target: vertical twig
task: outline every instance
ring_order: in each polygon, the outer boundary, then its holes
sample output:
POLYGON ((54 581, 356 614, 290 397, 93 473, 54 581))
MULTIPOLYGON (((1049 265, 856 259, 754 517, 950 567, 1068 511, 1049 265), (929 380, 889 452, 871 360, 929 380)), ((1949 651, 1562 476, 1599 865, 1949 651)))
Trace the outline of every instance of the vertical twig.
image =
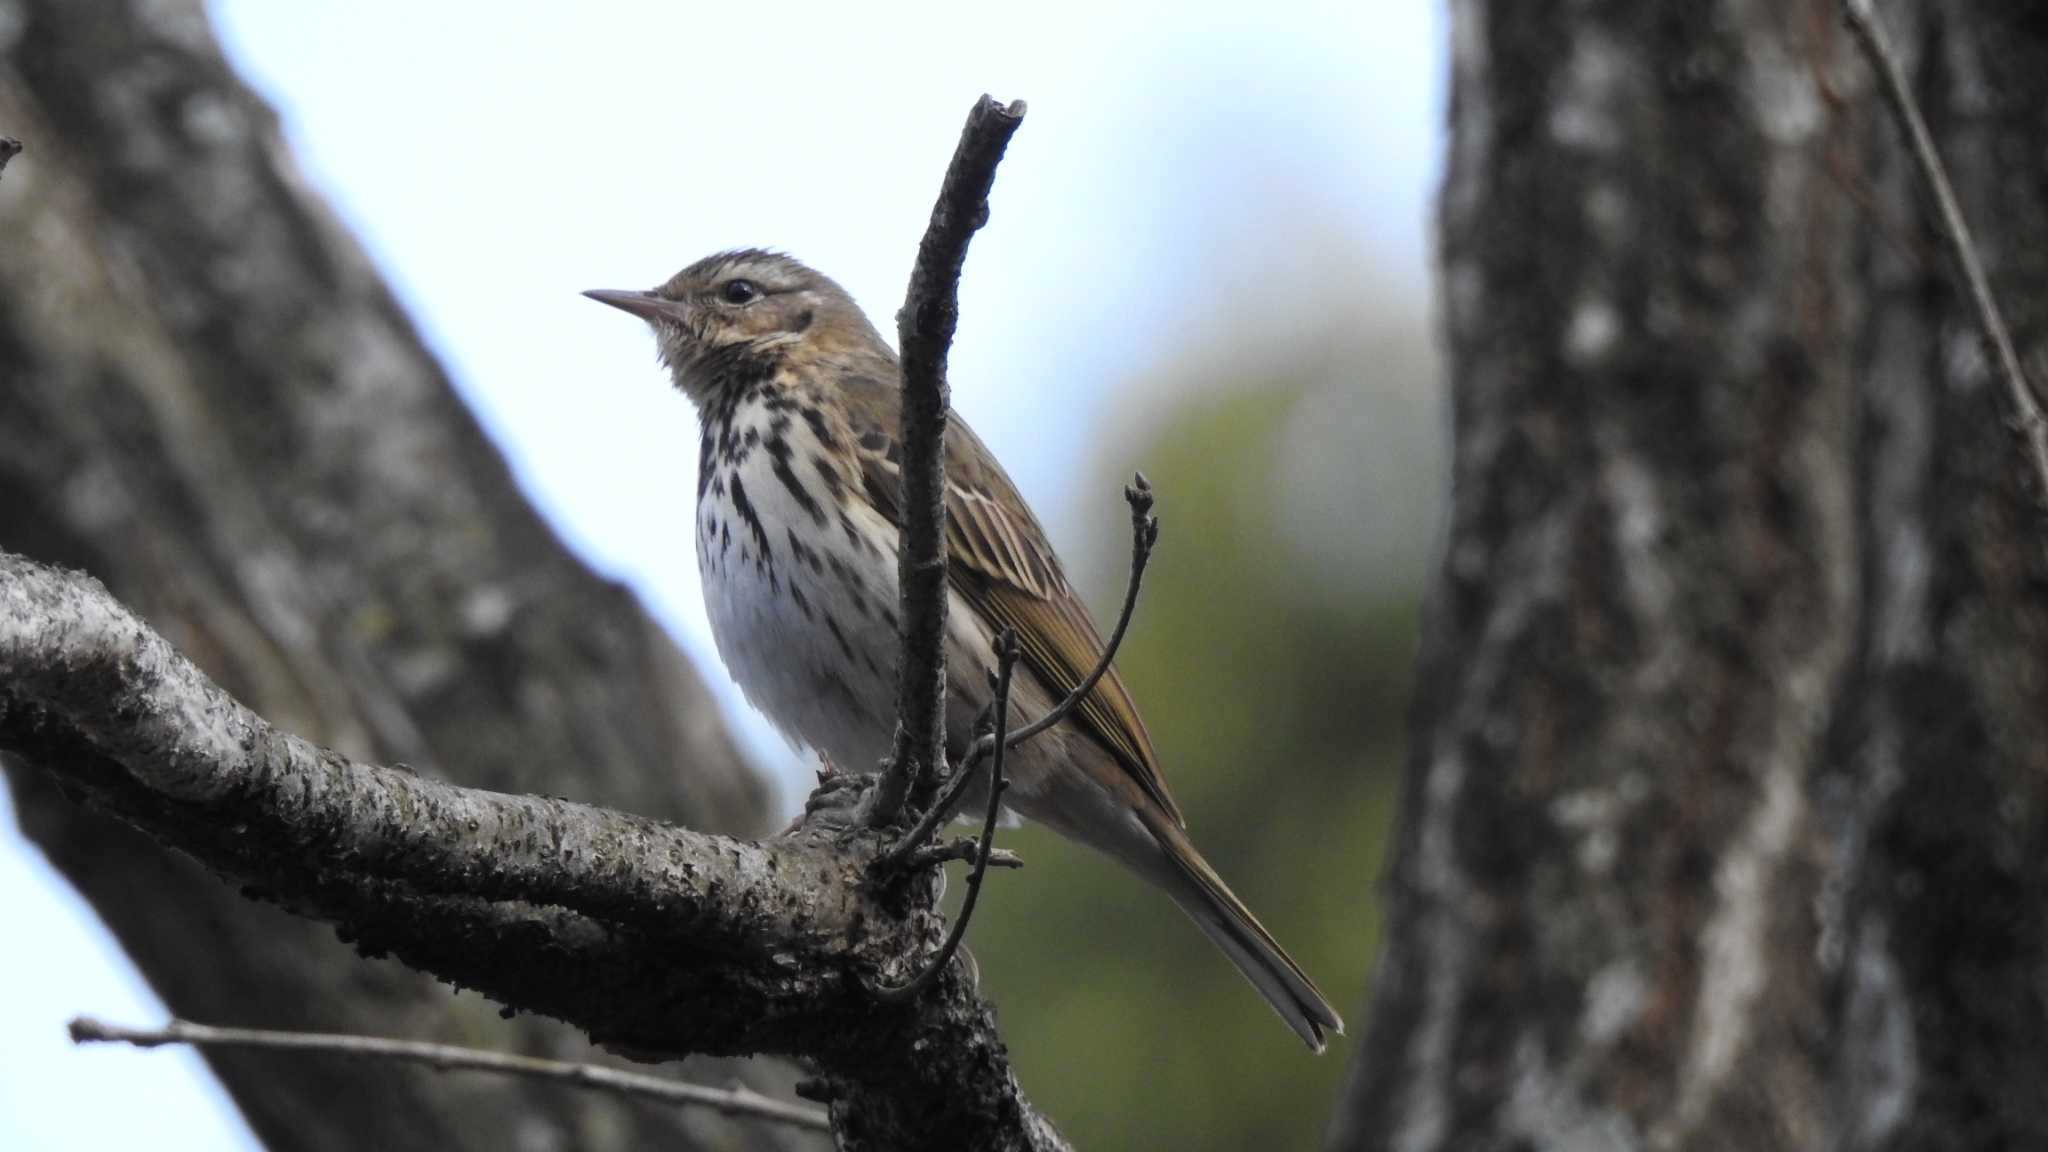
POLYGON ((1921 176, 1937 207, 1937 224, 1965 280, 1984 337, 2013 406, 2015 420, 2034 470, 2037 499, 2048 507, 2048 419, 2025 376, 2004 319, 1993 296, 1987 275, 1975 252, 1975 244, 1927 125, 1887 36, 1869 0, 1842 0, 1844 19, 1878 79, 1880 90, 1902 129, 1921 176))
POLYGON ((923 237, 898 323, 903 393, 900 431, 903 522, 899 550, 899 588, 902 640, 894 749, 870 802, 868 821, 877 827, 895 822, 907 796, 926 801, 940 765, 944 764, 946 589, 944 438, 949 406, 945 361, 957 324, 957 285, 972 234, 988 219, 987 198, 1000 160, 1026 109, 1021 100, 1005 107, 984 95, 970 112, 923 237))
POLYGON ((876 990, 877 997, 888 1002, 901 1002, 913 998, 949 964, 959 948, 973 915, 993 850, 994 836, 1000 813, 1002 795, 1009 785, 1003 771, 1008 732, 1009 701, 1014 668, 1020 654, 1015 631, 1006 628, 997 639, 998 665, 994 690, 994 723, 988 795, 984 823, 963 904, 942 945, 930 963, 906 984, 876 990))

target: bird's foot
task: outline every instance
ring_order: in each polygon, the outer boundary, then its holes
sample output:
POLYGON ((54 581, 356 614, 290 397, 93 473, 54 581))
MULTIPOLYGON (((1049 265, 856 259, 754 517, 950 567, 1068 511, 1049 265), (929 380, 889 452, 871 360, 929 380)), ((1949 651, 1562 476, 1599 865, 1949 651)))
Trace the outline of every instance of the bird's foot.
POLYGON ((841 771, 821 754, 817 785, 806 799, 804 811, 786 832, 794 832, 803 827, 814 826, 837 832, 860 828, 862 807, 875 781, 871 775, 841 771))

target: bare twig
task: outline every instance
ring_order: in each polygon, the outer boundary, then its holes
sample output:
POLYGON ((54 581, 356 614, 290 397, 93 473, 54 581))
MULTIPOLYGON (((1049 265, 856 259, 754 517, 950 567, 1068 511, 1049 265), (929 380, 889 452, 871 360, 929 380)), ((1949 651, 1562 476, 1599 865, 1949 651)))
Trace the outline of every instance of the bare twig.
POLYGON ((2024 373, 2003 316, 1993 296, 1987 275, 1975 252, 1975 244, 1929 130, 1893 48, 1869 0, 1842 0, 1843 17, 1879 80, 1882 93, 1902 129, 1926 187, 1936 202, 1938 226, 1964 277, 1982 331, 2014 408, 2014 418, 2033 466, 2037 499, 2048 505, 2048 418, 2024 373))
MULTIPOLYGON (((1152 514, 1154 495, 1143 473, 1137 473, 1125 492, 1132 519, 1132 558, 1126 592, 1117 621, 1094 668, 1076 689, 1038 719, 1010 733, 1004 746, 1014 748, 1050 729, 1087 698, 1111 666, 1133 617, 1145 569, 1158 538, 1159 522, 1152 514)), ((888 869, 935 859, 921 854, 922 844, 949 815, 980 763, 992 753, 995 740, 985 735, 970 748, 939 801, 928 808, 914 826, 891 846, 876 863, 879 868, 888 869)))
POLYGON ((1158 520, 1151 513, 1154 503, 1152 490, 1142 473, 1136 473, 1132 484, 1125 488, 1125 497, 1130 508, 1133 536, 1131 570, 1125 597, 1117 622, 1097 664, 1076 689, 1046 714, 1011 735, 1010 746, 1016 746, 1053 727, 1090 695, 1111 666, 1133 616, 1144 572, 1158 537, 1158 520))
POLYGON ((894 749, 866 812, 871 826, 885 826, 896 821, 907 797, 926 801, 944 762, 946 590, 944 435, 950 405, 945 362, 958 321, 957 288, 969 241, 988 216, 987 200, 1000 159, 1026 111, 1021 100, 1005 107, 984 95, 970 112, 922 240, 898 324, 903 396, 900 431, 903 524, 899 556, 899 588, 902 640, 894 749))
POLYGON ((998 664, 994 697, 994 729, 987 806, 978 851, 962 905, 940 950, 923 970, 904 985, 876 990, 877 997, 887 1002, 898 1002, 912 999, 950 963, 960 946, 975 908, 993 850, 994 835, 1001 808, 1001 798, 1009 783, 1002 772, 1008 727, 1009 701, 1013 673, 1019 654, 1016 632, 1006 628, 997 641, 998 664))
POLYGON ((0 136, 0 172, 4 172, 5 168, 10 161, 24 150, 24 146, 20 140, 6 136, 0 136))
POLYGON ((825 1110, 782 1102, 742 1087, 719 1089, 584 1063, 574 1063, 432 1043, 364 1036, 219 1027, 173 1019, 159 1029, 133 1029, 79 1016, 69 1023, 70 1039, 76 1044, 125 1043, 144 1048, 183 1044, 206 1048, 233 1047, 317 1052, 424 1064, 438 1071, 467 1070, 501 1073, 554 1081, 674 1104, 712 1108, 724 1114, 772 1121, 820 1131, 831 1130, 825 1110))
POLYGON ((912 828, 899 838, 876 862, 876 869, 886 872, 914 859, 940 824, 947 820, 981 765, 993 748, 993 736, 983 736, 975 742, 956 770, 940 798, 924 810, 912 828))
MULTIPOLYGON (((978 857, 980 841, 972 837, 964 837, 943 843, 920 847, 910 855, 909 864, 913 867, 921 867, 957 861, 971 861, 978 857)), ((1022 858, 1007 849, 996 848, 989 853, 988 866, 994 868, 1017 869, 1025 866, 1022 858)))

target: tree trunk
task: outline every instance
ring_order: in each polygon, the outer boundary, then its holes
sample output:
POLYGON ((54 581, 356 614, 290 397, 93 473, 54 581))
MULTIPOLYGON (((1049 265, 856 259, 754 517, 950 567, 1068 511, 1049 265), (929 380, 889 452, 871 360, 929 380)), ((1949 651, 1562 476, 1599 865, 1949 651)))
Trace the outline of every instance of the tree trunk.
MULTIPOLYGON (((1695 5, 1454 1, 1451 158, 1442 201, 1443 277, 1456 435, 1452 524, 1427 627, 1386 935, 1365 1039, 1331 1138, 1336 1149, 1987 1149, 2048 1146, 2038 1087, 2048 1075, 2048 908, 2048 553, 1996 382, 1894 125, 1830 0, 1723 0, 1695 5)), ((2048 22, 2030 5, 1964 0, 1881 10, 1903 49, 2028 364, 2048 364, 2048 22)))
MULTIPOLYGON (((342 751, 498 790, 559 794, 713 831, 760 832, 768 815, 768 790, 738 758, 701 683, 630 592, 595 576, 540 521, 361 252, 293 171, 271 112, 229 72, 198 3, 33 1, 0 8, 0 129, 29 144, 0 181, 0 547, 90 570, 226 688, 281 726, 342 751)), ((449 993, 392 961, 364 961, 323 927, 248 901, 183 857, 67 801, 42 773, 11 763, 7 775, 24 828, 91 902, 175 1013, 210 1022, 400 1035, 579 1057, 587 1046, 569 1030, 536 1020, 502 1021, 489 1003, 449 993)), ((261 1139, 275 1149, 693 1148, 731 1127, 718 1118, 486 1077, 453 1078, 373 1063, 212 1053, 208 1057, 261 1139)), ((759 1147, 793 1139, 781 1131, 746 1138, 759 1147)))

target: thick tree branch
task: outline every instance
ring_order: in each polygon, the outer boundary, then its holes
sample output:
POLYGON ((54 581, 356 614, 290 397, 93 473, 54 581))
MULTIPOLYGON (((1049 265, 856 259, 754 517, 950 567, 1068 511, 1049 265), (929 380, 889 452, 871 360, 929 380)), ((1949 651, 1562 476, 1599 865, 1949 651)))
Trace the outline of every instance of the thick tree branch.
POLYGON ((813 1059, 835 1092, 834 1126, 844 1147, 1059 1148, 1052 1128, 1030 1111, 1010 1074, 990 1013, 953 972, 909 1006, 879 1005, 868 992, 927 954, 941 924, 924 903, 863 885, 864 860, 881 847, 870 832, 842 841, 811 831, 764 843, 698 833, 567 801, 460 788, 401 769, 359 763, 272 728, 218 688, 91 580, 0 552, 0 747, 50 771, 84 800, 133 823, 255 893, 336 925, 344 938, 520 1008, 565 1019, 604 1043, 650 1053, 783 1054, 813 1059))
POLYGON ((2048 417, 2026 377, 2002 313, 1993 294, 1987 274, 1976 253, 1975 242, 1935 144, 1894 50, 1869 0, 1841 0, 1844 18, 1879 83, 1879 87, 1898 124, 1927 191, 1934 201, 1937 226, 1962 275, 1986 344, 2011 403, 2015 425, 2032 468, 2036 499, 2048 508, 2048 417))
POLYGON ((970 239, 988 218, 987 200, 998 165, 1026 110, 1022 100, 1005 106, 984 95, 970 112, 922 240, 898 324, 903 397, 900 431, 903 523, 899 559, 899 591, 903 649, 899 670, 896 735, 893 754, 870 801, 869 821, 878 827, 895 822, 907 797, 928 803, 944 760, 946 583, 944 440, 950 402, 946 371, 947 354, 957 325, 957 287, 970 239))
POLYGON ((818 1130, 830 1130, 828 1116, 820 1109, 778 1101, 742 1086, 720 1089, 587 1063, 575 1063, 441 1044, 377 1037, 208 1026, 174 1018, 159 1029, 133 1029, 79 1016, 69 1023, 69 1034, 74 1044, 123 1043, 146 1049, 169 1045, 324 1053, 423 1064, 438 1071, 465 1070, 514 1075, 643 1098, 669 1104, 707 1108, 727 1114, 818 1130))

